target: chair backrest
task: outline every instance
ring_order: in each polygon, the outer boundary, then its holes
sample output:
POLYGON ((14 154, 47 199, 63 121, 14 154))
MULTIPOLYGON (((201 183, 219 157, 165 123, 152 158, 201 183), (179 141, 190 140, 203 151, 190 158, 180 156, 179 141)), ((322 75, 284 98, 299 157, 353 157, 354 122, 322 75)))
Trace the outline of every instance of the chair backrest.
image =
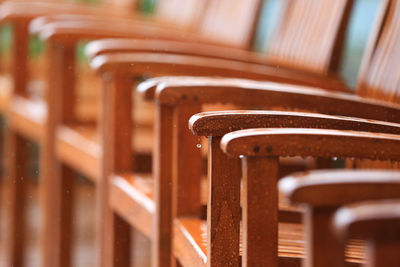
POLYGON ((262 1, 258 0, 215 0, 213 1, 209 1, 207 8, 198 29, 199 33, 205 36, 209 37, 217 42, 242 47, 251 47, 252 44, 256 26, 261 8, 262 1))
POLYGON ((268 47, 268 55, 269 59, 278 65, 292 67, 317 73, 324 74, 333 69, 334 71, 338 66, 338 61, 342 48, 347 24, 349 19, 353 4, 353 0, 339 0, 331 1, 309 0, 287 0, 283 15, 268 47))
POLYGON ((356 93, 361 96, 399 103, 400 75, 400 2, 386 0, 378 18, 381 21, 380 26, 375 29, 371 38, 368 50, 363 62, 359 77, 358 85, 356 93))
POLYGON ((193 0, 162 0, 158 1, 155 15, 162 20, 173 22, 174 24, 179 25, 190 28, 195 27, 198 23, 199 19, 201 18, 205 8, 208 1, 202 0, 203 1, 193 0))
POLYGON ((196 0, 163 0, 158 3, 156 14, 160 19, 173 22, 175 24, 182 25, 187 28, 196 32, 213 42, 220 43, 226 45, 247 48, 251 48, 252 43, 258 17, 262 2, 261 0, 204 0, 200 1, 196 0))

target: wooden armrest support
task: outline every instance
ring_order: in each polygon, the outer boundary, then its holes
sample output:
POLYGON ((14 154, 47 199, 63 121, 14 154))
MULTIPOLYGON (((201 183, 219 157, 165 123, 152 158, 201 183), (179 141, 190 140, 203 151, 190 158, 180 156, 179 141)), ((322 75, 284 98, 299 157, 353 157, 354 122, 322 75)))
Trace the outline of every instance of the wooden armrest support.
POLYGON ((288 176, 279 181, 279 188, 282 193, 291 203, 302 204, 307 204, 316 207, 337 207, 355 202, 369 200, 375 200, 393 198, 400 198, 400 172, 396 171, 385 171, 381 170, 377 171, 367 170, 342 170, 334 171, 330 170, 328 171, 313 171, 309 173, 300 173, 288 176))
POLYGON ((387 160, 400 161, 400 136, 396 135, 364 132, 334 130, 318 129, 295 129, 291 128, 281 129, 268 129, 262 128, 258 129, 243 130, 225 134, 221 141, 221 147, 224 152, 231 156, 237 157, 241 155, 248 156, 283 156, 324 157, 329 158, 334 157, 353 158, 379 160, 387 160))
POLYGON ((293 112, 271 111, 256 111, 239 110, 235 111, 227 111, 205 112, 194 115, 189 119, 189 127, 195 136, 222 136, 230 132, 244 129, 259 128, 312 128, 363 131, 386 133, 395 134, 400 134, 400 125, 392 123, 348 117, 324 115, 322 114, 293 112))
POLYGON ((263 82, 240 79, 230 79, 193 77, 192 79, 179 80, 181 78, 171 79, 158 85, 156 96, 160 103, 171 104, 182 104, 195 101, 201 103, 208 104, 221 103, 232 104, 249 109, 265 109, 278 108, 282 110, 300 110, 319 113, 338 115, 371 119, 383 121, 400 122, 400 106, 382 101, 370 100, 349 94, 334 92, 330 92, 316 88, 270 82, 263 82))
POLYGON ((374 239, 398 239, 400 235, 400 200, 396 200, 385 200, 362 202, 357 203, 342 207, 335 214, 333 218, 333 223, 334 229, 338 236, 343 242, 350 238, 367 239, 373 238, 374 239))

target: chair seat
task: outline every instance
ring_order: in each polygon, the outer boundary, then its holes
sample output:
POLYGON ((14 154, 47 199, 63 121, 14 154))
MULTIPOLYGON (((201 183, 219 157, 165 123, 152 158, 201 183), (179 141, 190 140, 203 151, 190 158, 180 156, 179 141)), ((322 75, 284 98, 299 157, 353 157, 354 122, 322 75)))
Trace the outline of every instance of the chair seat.
MULTIPOLYGON (((174 221, 174 230, 173 250, 174 254, 179 260, 182 266, 206 266, 207 258, 206 254, 207 248, 207 226, 206 221, 196 218, 181 218, 174 221)), ((278 244, 279 254, 279 266, 301 266, 301 260, 304 256, 304 251, 303 230, 301 224, 285 223, 279 223, 279 240, 278 244)), ((354 240, 349 244, 347 254, 348 266, 358 266, 362 264, 365 257, 362 243, 358 240, 354 240)), ((241 240, 240 245, 241 247, 242 242, 241 240)))
MULTIPOLYGON (((155 205, 154 200, 154 180, 150 174, 141 174, 125 173, 123 174, 115 174, 111 177, 110 190, 110 206, 123 218, 138 230, 150 238, 152 232, 151 225, 152 218, 154 214, 155 205)), ((282 216, 284 221, 290 221, 292 220, 299 221, 301 210, 292 206, 285 204, 284 201, 280 201, 280 220, 282 216)), ((204 176, 202 180, 201 189, 201 202, 205 208, 208 198, 208 191, 207 180, 204 176)))
POLYGON ((40 100, 33 100, 18 96, 14 96, 10 101, 9 109, 9 113, 10 127, 18 133, 23 136, 28 138, 33 141, 40 142, 41 138, 44 133, 44 126, 46 118, 47 109, 45 103, 40 100))
MULTIPOLYGON (((99 133, 95 125, 91 124, 80 125, 65 125, 58 128, 56 138, 56 149, 59 159, 90 179, 95 183, 100 174, 101 168, 100 164, 101 154, 100 138, 99 133)), ((152 148, 152 140, 153 138, 151 129, 142 128, 134 129, 136 134, 133 138, 133 146, 138 153, 147 155, 151 154, 152 148)))
POLYGON ((11 94, 12 90, 12 81, 10 77, 7 77, 7 75, 0 75, 0 113, 4 113, 8 108, 10 101, 11 94))
POLYGON ((98 133, 95 125, 70 125, 68 126, 62 126, 57 129, 56 138, 56 150, 57 156, 61 161, 87 177, 91 180, 96 183, 101 173, 101 147, 98 141, 98 133))
POLYGON ((151 239, 152 237, 152 223, 155 210, 155 205, 153 191, 153 179, 148 175, 120 174, 111 176, 110 191, 110 197, 109 199, 111 208, 123 218, 138 230, 151 239))

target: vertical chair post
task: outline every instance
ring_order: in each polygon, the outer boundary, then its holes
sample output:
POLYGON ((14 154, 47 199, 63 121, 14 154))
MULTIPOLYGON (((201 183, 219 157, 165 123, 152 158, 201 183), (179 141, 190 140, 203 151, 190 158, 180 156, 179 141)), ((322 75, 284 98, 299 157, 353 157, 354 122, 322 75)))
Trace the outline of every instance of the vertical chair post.
POLYGON ((173 206, 172 213, 173 218, 180 216, 196 216, 200 214, 201 210, 201 176, 202 166, 201 149, 197 148, 198 138, 193 135, 188 128, 188 122, 191 116, 201 111, 201 105, 195 104, 190 105, 180 105, 174 109, 174 122, 173 167, 173 206))
POLYGON ((253 266, 278 266, 278 202, 277 183, 278 177, 279 161, 277 157, 263 157, 259 158, 251 157, 247 157, 243 159, 243 202, 242 200, 243 241, 242 252, 243 250, 242 267, 253 266))
POLYGON ((25 208, 25 188, 27 176, 27 160, 29 156, 28 153, 27 144, 25 140, 14 133, 12 133, 7 137, 9 155, 7 155, 10 167, 8 171, 9 175, 7 179, 8 199, 9 229, 7 245, 8 249, 7 255, 9 256, 8 262, 9 266, 21 267, 24 265, 25 245, 24 247, 26 224, 25 218, 26 213, 25 208))
POLYGON ((55 139, 57 126, 64 122, 71 122, 74 118, 74 91, 75 59, 75 45, 71 44, 67 46, 60 47, 56 43, 50 42, 49 44, 50 62, 49 66, 52 73, 49 80, 49 89, 47 93, 47 118, 41 143, 40 156, 40 192, 44 209, 43 216, 43 245, 42 249, 43 257, 43 266, 47 267, 66 266, 70 266, 71 262, 71 247, 72 243, 71 236, 65 233, 72 233, 73 224, 72 211, 72 196, 74 173, 65 166, 62 166, 56 157, 55 139))
MULTIPOLYGON (((25 194, 24 190, 25 186, 26 171, 24 169, 28 155, 27 152, 28 151, 25 140, 9 129, 6 132, 8 145, 7 149, 10 169, 8 171, 9 176, 7 186, 10 195, 9 210, 10 225, 11 229, 8 236, 9 252, 9 266, 23 266, 24 260, 24 246, 26 225, 24 221, 25 220, 24 203, 25 194)), ((26 95, 26 86, 28 73, 27 69, 28 57, 28 22, 22 22, 20 23, 14 23, 13 28, 14 33, 13 37, 12 58, 12 74, 14 85, 13 89, 15 93, 22 96, 26 95)))
POLYGON ((28 56, 29 40, 28 27, 29 21, 22 21, 18 23, 13 23, 13 34, 12 57, 12 65, 11 69, 14 85, 14 91, 19 95, 26 96, 27 83, 29 78, 28 71, 28 56))
POLYGON ((154 230, 153 231, 154 235, 152 245, 152 263, 154 267, 162 266, 166 267, 170 266, 172 261, 171 252, 172 218, 171 219, 172 209, 172 157, 171 153, 172 149, 173 131, 173 108, 172 106, 156 103, 154 131, 155 135, 155 141, 153 155, 153 174, 155 181, 155 200, 156 206, 155 215, 153 223, 154 230))
POLYGON ((131 144, 133 127, 131 115, 132 109, 132 91, 133 81, 129 76, 124 73, 118 73, 114 75, 110 74, 105 77, 103 89, 101 93, 101 101, 99 125, 102 133, 102 170, 100 179, 97 185, 96 203, 97 213, 97 222, 98 262, 98 266, 130 266, 130 225, 111 210, 109 203, 109 194, 110 174, 128 172, 132 169, 132 148, 131 144))
POLYGON ((340 262, 344 262, 342 250, 339 242, 335 242, 336 238, 332 232, 331 225, 331 218, 336 208, 315 208, 309 207, 304 215, 304 223, 306 227, 306 234, 305 238, 306 242, 306 251, 305 266, 310 267, 340 266, 340 262))
MULTIPOLYGON (((201 105, 197 104, 192 104, 190 105, 180 105, 174 108, 173 156, 172 197, 172 210, 171 225, 175 218, 183 216, 198 216, 201 212, 201 190, 202 162, 201 149, 196 147, 199 141, 188 129, 188 121, 191 116, 201 111, 201 105)), ((174 257, 172 260, 172 266, 180 265, 174 257)), ((172 243, 173 237, 171 234, 170 239, 172 243)), ((173 254, 171 250, 171 257, 173 254)))
POLYGON ((209 137, 209 161, 208 163, 209 195, 207 206, 207 224, 208 228, 207 241, 207 267, 222 266, 239 266, 239 250, 241 213, 240 208, 240 193, 241 165, 240 158, 230 158, 220 149, 220 137, 209 137))

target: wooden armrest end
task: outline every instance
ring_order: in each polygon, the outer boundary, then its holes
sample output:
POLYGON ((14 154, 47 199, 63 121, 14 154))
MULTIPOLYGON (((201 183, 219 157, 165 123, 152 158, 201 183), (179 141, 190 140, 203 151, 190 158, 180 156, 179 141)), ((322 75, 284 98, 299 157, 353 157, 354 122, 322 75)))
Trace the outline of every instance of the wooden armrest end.
POLYGON ((335 232, 342 241, 346 241, 350 238, 367 239, 373 238, 374 239, 399 239, 400 233, 400 199, 386 199, 388 200, 370 201, 357 203, 342 207, 335 214, 333 220, 333 224, 335 232))
POLYGON ((306 173, 300 173, 288 176, 279 181, 279 189, 290 202, 296 204, 307 204, 314 207, 337 207, 359 201, 384 199, 400 197, 400 172, 396 171, 372 170, 326 170, 322 171, 314 171, 306 173))

